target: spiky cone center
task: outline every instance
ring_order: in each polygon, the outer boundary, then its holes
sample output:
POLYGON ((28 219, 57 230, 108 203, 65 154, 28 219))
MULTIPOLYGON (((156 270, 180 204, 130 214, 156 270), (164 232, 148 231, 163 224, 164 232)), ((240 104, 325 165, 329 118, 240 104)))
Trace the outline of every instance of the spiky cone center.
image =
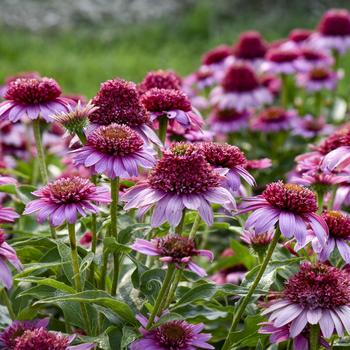
POLYGON ((288 38, 292 41, 297 43, 301 43, 308 39, 312 33, 312 31, 304 29, 295 29, 289 34, 288 38))
POLYGON ((20 78, 10 83, 6 91, 5 95, 5 99, 15 101, 19 103, 29 104, 31 105, 49 102, 58 98, 61 94, 61 90, 57 82, 53 79, 48 78, 44 77, 45 78, 20 78))
POLYGON ((331 237, 338 239, 350 239, 350 217, 349 217, 338 211, 325 211, 321 214, 326 223, 329 228, 329 232, 331 237))
POLYGON ((260 113, 259 118, 265 122, 270 123, 280 122, 284 121, 288 119, 288 116, 287 111, 280 107, 269 107, 260 113))
POLYGON ((320 67, 312 69, 309 73, 309 77, 311 80, 318 81, 322 81, 327 80, 331 77, 331 73, 329 69, 320 67))
POLYGON ((301 52, 302 57, 306 60, 311 62, 321 60, 325 58, 325 55, 321 52, 317 51, 314 49, 303 49, 301 52))
POLYGON ((321 20, 319 25, 318 30, 322 35, 329 36, 346 36, 350 35, 350 13, 346 10, 330 10, 325 14, 321 20))
POLYGON ((216 167, 220 167, 233 168, 237 166, 245 166, 247 161, 245 156, 241 150, 237 147, 226 143, 222 144, 211 142, 205 142, 207 143, 202 143, 200 147, 204 154, 207 161, 212 165, 216 167))
POLYGON ((223 110, 215 109, 214 111, 216 119, 222 121, 234 121, 238 120, 247 115, 245 112, 239 112, 234 109, 229 109, 223 110))
POLYGON ((176 234, 172 234, 158 239, 157 246, 161 253, 161 256, 173 258, 173 262, 180 263, 182 258, 190 257, 196 255, 195 244, 193 240, 176 234))
POLYGON ((60 204, 77 203, 84 200, 88 199, 91 194, 95 192, 95 185, 88 180, 83 178, 77 177, 68 177, 59 179, 45 186, 42 190, 44 197, 51 199, 54 203, 60 204))
POLYGON ((280 209, 292 212, 298 214, 313 213, 317 211, 317 204, 316 195, 310 190, 302 186, 294 184, 285 184, 281 181, 272 183, 267 186, 262 195, 272 206, 280 209))
POLYGON ((318 151, 324 155, 339 147, 346 146, 350 146, 350 123, 346 124, 334 133, 327 138, 317 147, 316 148, 318 151))
POLYGON ((125 156, 140 151, 142 148, 144 143, 141 137, 134 131, 128 126, 115 124, 113 124, 106 126, 102 126, 92 132, 88 137, 87 141, 87 145, 90 146, 99 151, 110 155, 121 156, 125 156))
POLYGON ((289 50, 273 49, 268 52, 267 57, 268 60, 275 63, 290 63, 296 60, 299 56, 298 52, 293 50, 289 50))
POLYGON ((239 40, 233 51, 235 56, 239 58, 246 59, 252 59, 263 58, 265 55, 267 50, 267 46, 264 42, 260 34, 260 33, 252 31, 253 32, 248 32, 244 33, 240 36, 239 40))
POLYGON ((203 154, 199 151, 193 151, 192 153, 183 155, 177 155, 170 152, 165 152, 163 158, 158 161, 158 162, 151 172, 148 178, 148 182, 153 189, 164 191, 170 193, 175 193, 179 195, 184 194, 200 194, 212 188, 220 186, 220 176, 212 170, 213 169, 205 159, 203 154))
POLYGON ((141 83, 139 89, 143 93, 153 88, 166 89, 172 89, 179 90, 181 87, 181 78, 175 73, 171 71, 157 70, 158 71, 149 72, 141 83))
POLYGON ((237 92, 239 93, 252 91, 259 87, 259 82, 257 77, 252 69, 247 65, 234 65, 229 68, 228 69, 221 83, 223 89, 227 92, 237 92))
POLYGON ((191 110, 191 103, 185 93, 181 91, 172 89, 163 89, 153 88, 145 93, 141 98, 141 101, 147 110, 151 112, 163 112, 175 110, 181 110, 187 112, 191 110))
POLYGON ((205 65, 217 64, 222 62, 228 57, 232 54, 232 48, 226 45, 221 45, 208 52, 204 55, 202 59, 202 63, 205 65))
POLYGON ((304 308, 311 309, 315 309, 319 308, 324 309, 330 309, 350 304, 350 280, 348 272, 328 265, 319 263, 315 265, 311 265, 310 263, 303 263, 300 268, 299 272, 288 280, 283 293, 288 299, 304 308))

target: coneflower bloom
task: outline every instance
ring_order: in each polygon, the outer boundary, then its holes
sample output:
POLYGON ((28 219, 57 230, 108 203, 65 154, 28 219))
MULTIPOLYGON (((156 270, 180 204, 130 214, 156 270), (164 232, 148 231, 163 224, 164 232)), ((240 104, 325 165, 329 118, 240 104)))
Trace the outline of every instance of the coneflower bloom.
POLYGON ((255 251, 259 251, 262 249, 266 249, 272 240, 274 235, 275 231, 272 227, 268 231, 260 233, 255 233, 257 232, 253 229, 244 229, 240 235, 240 239, 244 242, 252 247, 255 251))
POLYGON ((102 83, 99 91, 96 96, 92 99, 92 104, 99 108, 89 115, 89 119, 92 124, 96 126, 107 125, 114 123, 125 125, 130 127, 141 134, 146 139, 158 144, 160 143, 158 137, 150 126, 150 119, 146 110, 140 101, 136 85, 132 82, 120 79, 113 79, 102 83))
POLYGON ((0 204, 0 223, 11 223, 15 221, 16 219, 20 217, 20 216, 13 208, 9 207, 2 207, 0 204))
POLYGON ((76 222, 79 214, 85 216, 91 213, 97 213, 99 210, 97 206, 92 203, 95 202, 103 204, 107 204, 111 202, 109 189, 101 186, 97 187, 87 179, 79 177, 73 177, 69 178, 61 178, 33 192, 33 195, 40 198, 32 201, 27 204, 24 213, 28 215, 36 213, 38 222, 42 223, 49 218, 51 226, 59 226, 66 222, 72 224, 76 222))
POLYGON ((37 79, 35 78, 40 78, 40 74, 37 72, 21 72, 23 73, 19 73, 13 76, 8 76, 5 80, 5 81, 4 85, 0 86, 0 97, 4 97, 8 87, 10 84, 11 83, 20 78, 29 79, 33 79, 31 78, 37 79))
POLYGON ((329 238, 326 243, 326 244, 320 252, 318 257, 323 261, 327 260, 333 251, 337 248, 344 261, 348 264, 350 263, 350 249, 349 245, 350 239, 350 218, 349 216, 338 211, 332 211, 323 211, 322 215, 329 228, 329 238))
POLYGON ((245 168, 246 163, 247 161, 245 156, 241 150, 237 147, 232 145, 226 144, 221 144, 212 142, 202 143, 200 147, 203 152, 205 157, 209 164, 210 164, 214 167, 225 171, 225 178, 227 182, 227 186, 230 190, 234 192, 238 190, 241 185, 241 177, 251 186, 255 186, 255 181, 253 177, 245 168))
POLYGON ((74 158, 73 160, 76 165, 84 165, 85 167, 92 168, 93 172, 99 174, 103 173, 111 179, 118 177, 127 178, 138 176, 138 167, 148 168, 152 168, 155 163, 154 151, 150 148, 146 146, 144 141, 138 133, 134 131, 129 127, 124 125, 119 125, 114 123, 107 126, 101 126, 93 131, 88 135, 86 144, 82 147, 72 151, 74 158))
POLYGON ((202 58, 202 64, 203 66, 207 66, 215 70, 220 69, 218 70, 222 70, 232 59, 232 48, 226 45, 221 45, 204 54, 202 58))
POLYGON ((335 50, 341 54, 345 53, 350 47, 350 14, 347 10, 343 9, 333 9, 326 12, 323 16, 318 26, 317 33, 311 37, 311 43, 318 47, 330 50, 335 50))
POLYGON ((331 66, 333 63, 333 58, 327 53, 326 52, 310 48, 305 48, 301 50, 300 51, 300 55, 296 63, 297 67, 300 72, 307 72, 313 69, 318 68, 322 68, 331 66))
POLYGON ((134 250, 146 255, 153 256, 160 256, 159 260, 165 263, 174 263, 178 269, 187 268, 202 277, 207 275, 205 270, 192 261, 194 257, 199 256, 206 257, 209 261, 213 260, 214 256, 212 252, 207 250, 197 250, 193 239, 175 234, 170 234, 161 238, 156 238, 149 241, 142 239, 136 239, 135 243, 130 247, 134 250))
POLYGON ((297 241, 300 245, 304 245, 308 234, 307 230, 309 226, 316 236, 321 246, 324 245, 328 237, 328 228, 323 218, 314 213, 318 210, 316 196, 311 190, 296 184, 284 184, 282 180, 268 185, 261 195, 253 197, 244 198, 238 214, 254 211, 249 217, 245 225, 246 229, 254 228, 256 233, 266 232, 278 224, 280 230, 283 235, 288 238, 295 237, 297 241))
POLYGON ((251 129, 255 131, 270 132, 275 133, 284 130, 288 130, 291 128, 293 120, 298 116, 294 110, 286 110, 281 107, 270 107, 261 111, 251 122, 251 129))
POLYGON ((233 47, 233 54, 236 60, 252 64, 253 66, 258 68, 260 64, 264 61, 264 58, 268 48, 267 44, 263 39, 260 33, 255 31, 249 31, 242 33, 239 37, 237 44, 233 47))
POLYGON ((21 336, 22 336, 24 332, 28 330, 32 330, 42 328, 47 328, 49 322, 49 318, 45 318, 43 319, 37 319, 30 321, 14 321, 0 333, 0 348, 8 350, 13 350, 16 344, 16 339, 21 336))
POLYGON ((277 328, 289 325, 290 338, 294 338, 301 334, 307 325, 319 325, 323 336, 329 339, 333 334, 335 330, 339 337, 344 336, 345 330, 350 334, 350 325, 349 321, 350 313, 350 278, 348 272, 328 265, 322 264, 311 265, 310 263, 303 263, 300 267, 300 271, 289 279, 286 284, 280 299, 274 301, 262 314, 269 316, 269 321, 277 328))
POLYGON ((202 323, 194 325, 182 320, 169 321, 149 330, 146 329, 148 322, 147 318, 139 314, 136 318, 142 326, 140 330, 142 337, 133 342, 130 347, 131 350, 143 350, 147 349, 151 350, 184 350, 207 349, 216 349, 207 342, 211 339, 211 335, 206 333, 200 333, 204 328, 204 324, 202 323))
POLYGON ((42 118, 47 122, 52 122, 52 115, 69 110, 68 109, 70 100, 61 96, 61 88, 55 80, 44 77, 42 78, 20 78, 10 83, 4 97, 7 100, 0 104, 0 120, 8 120, 14 123, 18 121, 22 117, 26 116, 30 119, 42 118))
POLYGON ((203 90, 216 84, 217 84, 218 80, 219 80, 217 75, 213 70, 206 66, 201 66, 198 70, 184 79, 184 91, 190 90, 192 88, 196 88, 200 90, 203 90))
POLYGON ((185 208, 197 211, 203 220, 210 226, 213 222, 213 212, 211 207, 211 203, 220 204, 228 210, 233 210, 235 207, 235 201, 229 191, 222 186, 222 178, 210 165, 206 160, 202 152, 192 145, 188 144, 178 143, 171 147, 171 150, 165 151, 162 159, 160 159, 149 175, 146 181, 139 184, 131 188, 122 196, 122 200, 126 202, 125 209, 138 208, 144 213, 154 207, 151 222, 152 227, 157 227, 167 221, 175 228, 180 222, 185 208))
POLYGON ((310 92, 314 92, 322 90, 334 90, 336 87, 338 82, 341 78, 340 74, 331 70, 331 69, 323 67, 317 67, 312 69, 305 73, 298 74, 297 79, 297 84, 305 89, 310 92))
POLYGON ((208 119, 208 125, 210 126, 211 130, 217 133, 224 134, 235 132, 248 127, 248 123, 251 113, 248 111, 243 111, 239 112, 234 109, 224 110, 214 107, 208 119))
POLYGON ((239 112, 241 112, 254 107, 258 108, 266 104, 272 103, 273 98, 268 89, 261 84, 251 67, 244 64, 237 64, 229 67, 226 72, 221 82, 221 85, 217 87, 211 92, 210 99, 211 104, 223 110, 231 109, 235 109, 239 112))
POLYGON ((292 133, 295 135, 299 135, 306 138, 314 138, 318 136, 330 134, 333 130, 333 126, 329 124, 326 124, 326 120, 323 116, 317 117, 317 118, 309 114, 302 117, 297 117, 292 120, 292 133))
POLYGON ((272 163, 271 159, 267 158, 261 158, 263 159, 259 159, 247 160, 245 167, 245 169, 249 170, 253 170, 270 168, 272 164, 272 163))
POLYGON ((333 209, 336 210, 340 210, 343 205, 350 206, 350 188, 349 173, 347 173, 347 181, 345 181, 337 188, 335 197, 333 205, 333 209))
POLYGON ((260 80, 261 84, 269 90, 271 94, 275 97, 279 95, 281 91, 282 83, 281 79, 276 75, 269 73, 265 73, 260 76, 260 80))
POLYGON ((299 50, 295 49, 296 50, 290 49, 289 50, 278 48, 274 48, 269 50, 266 56, 266 62, 263 64, 262 69, 271 73, 278 74, 286 74, 288 75, 296 73, 298 71, 298 67, 297 63, 299 56, 299 50))
POLYGON ((141 96, 141 101, 150 115, 151 122, 157 121, 159 117, 165 117, 169 119, 170 125, 177 124, 186 129, 198 130, 202 127, 203 123, 202 117, 193 109, 190 101, 184 92, 172 89, 163 89, 153 88, 141 96))
POLYGON ((19 271, 22 267, 21 263, 16 254, 16 252, 5 240, 5 234, 1 229, 0 234, 0 281, 7 289, 11 288, 13 284, 11 271, 7 265, 7 261, 8 262, 19 271))
POLYGON ((297 28, 291 31, 288 36, 288 40, 285 44, 281 44, 283 48, 289 48, 293 49, 298 48, 303 48, 306 46, 308 46, 308 42, 311 35, 312 35, 313 31, 307 29, 297 28))
POLYGON ((140 84, 139 83, 138 90, 140 94, 142 94, 149 90, 153 88, 166 89, 172 89, 179 90, 181 89, 182 81, 180 77, 176 73, 172 71, 162 70, 158 70, 156 71, 152 71, 148 73, 140 84))
POLYGON ((27 330, 20 336, 16 338, 15 345, 12 350, 34 350, 43 349, 66 350, 89 350, 95 348, 95 345, 91 343, 87 343, 73 346, 70 345, 76 337, 74 336, 66 336, 60 333, 51 332, 44 328, 36 328, 31 330, 27 330))

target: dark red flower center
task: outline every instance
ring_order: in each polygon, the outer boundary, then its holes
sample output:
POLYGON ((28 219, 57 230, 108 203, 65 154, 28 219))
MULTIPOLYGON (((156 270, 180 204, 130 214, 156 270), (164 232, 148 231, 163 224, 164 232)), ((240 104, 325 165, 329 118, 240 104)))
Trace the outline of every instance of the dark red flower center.
POLYGON ((5 96, 6 99, 15 101, 19 103, 28 104, 32 105, 37 104, 53 101, 61 95, 61 90, 58 84, 55 80, 47 78, 34 78, 28 79, 24 78, 20 78, 10 83, 6 91, 5 96))
POLYGON ((312 265, 308 263, 302 264, 299 272, 288 280, 285 286, 284 294, 288 299, 304 308, 313 309, 319 308, 326 309, 330 309, 350 304, 350 280, 348 272, 325 264, 320 264, 312 265))
POLYGON ((317 51, 313 49, 303 49, 301 52, 302 57, 306 60, 309 61, 316 61, 321 60, 325 58, 325 55, 321 52, 317 51))
POLYGON ((325 155, 326 154, 339 147, 346 146, 350 146, 350 124, 346 124, 343 126, 332 135, 330 136, 326 139, 317 147, 316 148, 319 152, 325 155))
POLYGON ((202 58, 202 64, 207 65, 221 63, 221 62, 232 54, 232 50, 229 46, 225 45, 221 45, 206 53, 202 58))
POLYGON ((234 48, 234 54, 237 58, 246 59, 255 59, 262 58, 265 56, 267 49, 267 45, 263 40, 260 33, 253 31, 249 32, 243 33, 240 37, 238 42, 234 48))
POLYGON ((103 153, 111 155, 119 156, 123 156, 134 153, 138 151, 142 148, 144 142, 140 136, 134 131, 130 128, 124 125, 112 124, 107 126, 102 126, 92 132, 88 137, 87 141, 87 145, 92 147, 103 153))
POLYGON ((234 109, 230 109, 222 110, 216 108, 215 111, 215 119, 225 122, 225 121, 228 122, 239 120, 248 116, 246 112, 239 112, 234 109))
POLYGON ((315 194, 310 190, 302 186, 294 184, 285 184, 281 181, 272 183, 267 186, 262 195, 271 205, 277 208, 288 211, 298 214, 309 213, 313 213, 317 211, 317 203, 315 194))
POLYGON ((267 59, 272 62, 277 63, 290 63, 296 60, 299 56, 298 51, 294 50, 290 50, 272 49, 274 50, 270 50, 267 54, 267 59))
POLYGON ((314 119, 310 120, 304 120, 304 126, 306 130, 311 131, 317 132, 322 130, 325 125, 325 122, 321 119, 314 119))
POLYGON ((171 89, 180 90, 181 86, 181 78, 175 73, 171 71, 157 70, 159 71, 149 72, 141 83, 139 87, 139 91, 143 93, 153 88, 166 89, 171 89))
POLYGON ((247 92, 252 91, 258 87, 259 87, 259 82, 257 77, 254 72, 249 66, 245 65, 234 65, 229 68, 226 73, 221 84, 225 91, 230 92, 247 92))
POLYGON ((309 38, 312 33, 312 31, 304 29, 296 29, 292 30, 288 37, 291 41, 295 41, 293 42, 299 43, 303 42, 309 38))
POLYGON ((158 239, 158 249, 160 249, 162 256, 172 257, 175 261, 180 262, 182 258, 189 257, 196 255, 195 250, 195 244, 193 240, 186 237, 174 234, 172 234, 158 239))
POLYGON ((127 125, 133 127, 149 123, 149 117, 144 107, 140 102, 135 83, 120 79, 115 79, 113 80, 109 80, 101 84, 101 87, 97 95, 93 98, 92 103, 99 108, 89 116, 90 122, 102 125, 108 125, 112 123, 127 125))
POLYGON ((167 349, 176 350, 186 349, 190 345, 194 338, 193 332, 190 326, 184 321, 178 320, 174 321, 171 321, 163 324, 157 328, 153 331, 155 336, 157 340, 161 346, 167 349))
POLYGON ((329 232, 331 237, 342 239, 350 239, 350 218, 346 215, 345 215, 338 211, 326 211, 322 213, 322 218, 326 221, 327 225, 329 228, 329 232))
POLYGON ((152 188, 167 192, 179 194, 197 194, 205 192, 212 188, 220 186, 220 176, 214 172, 211 166, 206 160, 201 152, 196 150, 185 152, 184 156, 178 153, 184 153, 183 148, 181 151, 174 154, 170 152, 165 152, 163 158, 159 160, 157 164, 151 172, 148 179, 149 183, 152 188))
POLYGON ((176 110, 181 110, 187 112, 191 110, 191 103, 186 94, 181 91, 172 89, 163 89, 153 88, 142 95, 141 100, 146 109, 151 112, 164 112, 176 110))
POLYGON ((212 142, 202 143, 201 148, 204 153, 206 159, 212 166, 218 167, 233 168, 237 166, 244 166, 246 163, 246 158, 242 151, 237 147, 232 145, 226 144, 221 144, 212 142))
POLYGON ((260 113, 259 118, 260 119, 264 121, 266 123, 273 123, 285 121, 287 118, 288 120, 288 115, 286 111, 283 108, 279 107, 269 107, 260 113))
POLYGON ((346 36, 350 35, 350 13, 346 10, 330 10, 323 16, 320 22, 318 29, 321 34, 325 36, 346 36))
POLYGON ((328 68, 324 68, 318 67, 320 68, 316 68, 312 69, 309 73, 309 76, 311 80, 320 81, 326 80, 330 78, 331 77, 331 73, 328 68))
POLYGON ((77 203, 84 200, 88 199, 91 194, 95 192, 95 186, 87 179, 82 178, 78 177, 72 177, 70 178, 61 178, 45 186, 42 190, 44 197, 50 198, 54 202, 60 204, 77 203))

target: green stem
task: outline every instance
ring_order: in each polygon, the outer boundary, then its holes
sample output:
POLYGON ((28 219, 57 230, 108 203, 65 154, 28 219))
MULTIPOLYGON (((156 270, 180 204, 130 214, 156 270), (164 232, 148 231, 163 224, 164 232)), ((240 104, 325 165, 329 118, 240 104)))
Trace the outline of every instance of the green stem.
POLYGON ((80 140, 83 145, 85 145, 87 141, 86 135, 85 134, 83 130, 79 130, 81 131, 76 131, 76 134, 80 140))
MULTIPOLYGON (((74 274, 73 278, 75 286, 75 288, 77 292, 81 292, 83 291, 81 278, 80 274, 79 257, 77 247, 76 237, 75 230, 75 224, 67 224, 68 228, 69 238, 71 250, 71 254, 73 273, 74 274)), ((80 306, 85 326, 87 332, 90 333, 90 327, 89 318, 86 306, 84 303, 80 303, 80 306)))
POLYGON ((176 234, 181 235, 183 230, 184 223, 186 214, 186 209, 184 209, 183 212, 181 220, 179 224, 175 229, 176 234))
POLYGON ((168 119, 166 116, 162 116, 158 118, 159 122, 159 126, 158 135, 160 140, 164 145, 166 138, 167 129, 168 123, 168 119))
POLYGON ((310 350, 318 350, 319 348, 319 326, 317 325, 311 325, 310 328, 310 350))
POLYGON ((200 216, 197 212, 197 215, 193 223, 189 236, 190 239, 194 239, 200 224, 201 220, 200 216))
POLYGON ((276 229, 276 231, 272 241, 271 241, 270 245, 263 262, 261 265, 259 270, 253 282, 248 291, 247 295, 243 298, 236 311, 233 317, 232 324, 227 337, 223 346, 221 350, 226 350, 230 349, 231 343, 231 335, 235 330, 249 302, 252 296, 260 281, 263 276, 277 244, 281 234, 279 229, 276 229))
MULTIPOLYGON (((111 193, 112 201, 110 209, 111 221, 111 234, 118 242, 118 224, 117 220, 118 212, 119 190, 119 177, 111 180, 111 193)), ((116 295, 117 288, 119 276, 120 264, 120 258, 119 253, 114 253, 114 269, 112 282, 111 293, 112 297, 116 295)))
POLYGON ((162 305, 162 309, 165 310, 168 308, 172 301, 174 297, 176 290, 181 279, 182 271, 181 269, 178 269, 175 274, 174 281, 170 288, 168 294, 168 296, 165 301, 166 302, 162 305))
POLYGON ((315 100, 314 99, 315 106, 314 104, 315 112, 315 117, 317 118, 319 117, 321 113, 322 99, 322 93, 321 91, 317 91, 315 94, 314 98, 315 100))
POLYGON ((284 74, 281 74, 282 86, 281 99, 281 103, 284 108, 287 109, 288 105, 289 94, 288 87, 288 75, 284 74))
POLYGON ((5 288, 3 288, 1 292, 2 300, 8 311, 11 319, 14 320, 16 319, 16 316, 13 310, 12 303, 9 297, 5 288))
MULTIPOLYGON (((97 241, 97 218, 96 214, 92 214, 91 219, 91 228, 92 238, 91 247, 91 251, 94 255, 95 256, 96 255, 97 241)), ((89 279, 92 284, 94 284, 94 280, 95 266, 94 262, 92 262, 90 268, 90 274, 89 279)))
POLYGON ((160 290, 158 295, 150 317, 146 329, 150 329, 154 321, 156 316, 158 316, 161 310, 161 306, 167 293, 168 289, 172 282, 175 271, 175 265, 173 264, 168 264, 168 267, 165 278, 163 282, 161 290, 160 290))

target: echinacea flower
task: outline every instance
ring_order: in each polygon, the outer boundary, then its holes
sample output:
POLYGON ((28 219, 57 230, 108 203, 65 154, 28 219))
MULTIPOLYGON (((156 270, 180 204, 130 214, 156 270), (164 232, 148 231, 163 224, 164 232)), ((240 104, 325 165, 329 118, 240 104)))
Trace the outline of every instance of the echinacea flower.
POLYGON ((92 168, 93 172, 99 174, 103 173, 111 179, 118 177, 127 178, 138 176, 138 167, 151 168, 155 162, 154 151, 150 148, 146 146, 144 141, 138 133, 134 131, 129 127, 124 125, 119 125, 114 123, 107 126, 100 126, 88 135, 86 144, 82 147, 71 152, 74 154, 73 162, 77 165, 84 165, 85 167, 92 168))
POLYGON ((297 82, 299 86, 305 89, 310 92, 315 92, 323 90, 333 90, 336 88, 337 84, 341 77, 338 73, 333 71, 328 68, 322 67, 317 67, 312 69, 305 73, 300 73, 297 77, 297 82))
POLYGON ((292 339, 301 334, 307 325, 319 325, 323 336, 329 339, 335 331, 340 338, 344 336, 345 330, 350 334, 350 276, 346 271, 324 264, 319 263, 315 265, 308 263, 303 263, 300 267, 300 271, 289 279, 285 285, 284 289, 280 298, 271 303, 269 307, 261 314, 268 315, 269 319, 273 326, 278 328, 290 324, 289 333, 292 339))
POLYGON ((295 135, 299 135, 306 138, 314 138, 318 136, 330 134, 333 130, 333 126, 326 124, 326 120, 323 116, 315 117, 309 114, 302 117, 297 117, 293 118, 292 123, 292 133, 295 135))
POLYGON ((92 242, 93 236, 92 232, 88 231, 89 232, 85 232, 81 237, 79 241, 80 244, 85 247, 89 247, 90 246, 92 242))
POLYGON ((49 322, 49 318, 44 318, 42 319, 35 319, 31 321, 20 321, 16 320, 14 321, 0 333, 0 348, 6 350, 13 350, 16 344, 16 339, 22 336, 24 332, 28 330, 32 330, 42 328, 47 328, 49 322))
POLYGON ((110 124, 115 123, 128 126, 140 133, 143 138, 157 144, 160 144, 158 137, 150 126, 150 120, 146 110, 140 101, 136 85, 132 82, 121 79, 114 79, 103 82, 99 91, 92 100, 92 104, 99 108, 89 115, 89 119, 93 126, 109 125, 110 124))
POLYGON ((237 147, 232 145, 226 144, 221 144, 212 142, 208 142, 202 144, 200 148, 203 152, 205 157, 209 164, 226 172, 224 175, 227 182, 227 187, 233 192, 238 190, 241 184, 241 177, 251 186, 255 186, 255 179, 249 173, 245 168, 246 163, 247 161, 245 156, 241 150, 237 147))
POLYGON ((0 223, 11 223, 15 221, 16 219, 20 217, 20 216, 13 208, 9 207, 2 207, 0 204, 0 223))
POLYGON ((66 336, 60 333, 51 332, 46 329, 42 327, 24 331, 22 335, 16 338, 15 345, 13 350, 37 350, 41 349, 46 350, 89 350, 95 348, 95 345, 91 343, 87 343, 73 346, 70 345, 76 337, 74 336, 66 336))
POLYGON ((245 169, 250 170, 254 170, 270 168, 272 164, 272 163, 271 159, 267 158, 261 158, 263 159, 259 159, 247 160, 245 167, 245 169))
POLYGON ((22 269, 21 263, 16 254, 16 252, 5 240, 5 234, 1 229, 0 234, 0 281, 7 289, 11 288, 13 284, 11 271, 5 262, 9 262, 14 267, 18 270, 22 269))
POLYGON ((236 60, 252 64, 254 67, 258 68, 261 63, 263 62, 265 55, 267 51, 267 43, 263 39, 260 33, 255 31, 248 31, 240 34, 237 44, 233 47, 233 54, 236 60))
POLYGON ((256 131, 269 132, 274 133, 279 132, 283 130, 290 130, 293 120, 298 116, 294 110, 286 110, 281 107, 270 107, 261 111, 251 122, 251 126, 252 130, 256 131))
POLYGON ((333 209, 336 210, 340 210, 343 205, 350 206, 350 188, 349 173, 347 181, 345 181, 337 188, 333 205, 333 209))
POLYGON ((280 94, 282 86, 282 82, 280 78, 276 75, 269 73, 265 73, 260 76, 260 81, 263 86, 267 88, 274 97, 278 96, 280 94))
POLYGON ((210 95, 210 101, 213 106, 216 106, 220 109, 224 110, 231 109, 235 109, 239 112, 241 112, 251 108, 258 108, 266 104, 272 103, 273 98, 268 89, 263 86, 251 67, 245 64, 235 64, 228 68, 221 82, 220 86, 214 88, 210 95))
POLYGON ((326 261, 334 250, 337 248, 340 254, 344 261, 348 264, 350 263, 350 249, 349 245, 350 239, 350 218, 347 214, 343 214, 342 212, 332 210, 323 212, 322 215, 326 223, 329 228, 329 238, 326 243, 326 244, 320 252, 319 257, 322 261, 326 261))
POLYGON ((143 315, 137 315, 137 320, 141 323, 142 327, 140 328, 141 338, 134 341, 131 345, 130 350, 143 350, 147 349, 151 350, 184 350, 207 349, 214 349, 214 347, 207 342, 211 339, 211 335, 206 333, 200 333, 204 328, 204 324, 202 323, 194 325, 182 320, 169 321, 164 323, 149 330, 146 329, 148 321, 143 315))
POLYGON ((350 48, 350 14, 348 10, 342 9, 331 9, 324 14, 318 26, 317 31, 311 38, 311 44, 315 45, 316 47, 331 50, 336 50, 338 53, 343 54, 350 48))
POLYGON ((232 57, 232 48, 226 45, 221 45, 204 54, 202 58, 202 64, 203 66, 207 66, 215 70, 219 69, 222 70, 228 63, 228 62, 232 57))
POLYGON ((208 125, 210 126, 211 130, 217 133, 224 134, 235 132, 244 129, 248 127, 248 123, 251 113, 247 111, 243 111, 239 112, 234 109, 222 110, 216 107, 214 107, 208 119, 208 125))
POLYGON ((216 173, 207 161, 201 151, 192 145, 181 143, 177 143, 172 146, 170 150, 164 152, 163 158, 159 160, 155 167, 153 168, 146 181, 139 184, 131 188, 123 195, 121 199, 126 202, 125 209, 137 208, 143 213, 154 207, 151 222, 152 227, 157 227, 167 221, 175 228, 180 222, 185 208, 197 211, 203 220, 210 226, 213 222, 213 212, 211 207, 211 203, 220 204, 228 210, 233 210, 235 207, 235 201, 229 191, 222 186, 222 179, 220 175, 216 173))
POLYGON ((288 75, 296 73, 298 71, 298 67, 297 63, 299 56, 299 50, 295 49, 291 49, 271 48, 267 53, 266 58, 266 62, 263 64, 262 69, 270 73, 279 74, 284 74, 288 75))
POLYGON ((36 213, 38 222, 43 223, 47 218, 52 226, 59 226, 66 222, 72 224, 76 222, 79 214, 85 216, 91 213, 96 213, 100 210, 92 202, 107 204, 111 202, 109 189, 101 186, 96 186, 87 179, 79 177, 72 177, 70 178, 61 178, 33 192, 33 195, 40 198, 32 201, 27 204, 24 213, 28 215, 36 213))
POLYGON ((275 231, 272 227, 268 231, 264 232, 257 233, 254 229, 250 228, 251 229, 244 229, 240 235, 240 239, 252 247, 255 251, 259 251, 262 249, 266 249, 272 240, 274 235, 275 231))
POLYGON ((253 197, 243 198, 241 206, 238 214, 254 211, 249 217, 245 224, 246 229, 254 228, 256 233, 266 232, 278 224, 280 230, 283 235, 288 238, 295 237, 297 241, 300 245, 304 245, 308 234, 307 230, 309 226, 316 236, 321 246, 323 247, 328 237, 328 228, 323 218, 316 214, 318 207, 315 193, 308 189, 299 185, 291 184, 284 184, 282 180, 268 185, 261 195, 253 197))
POLYGON ((180 90, 182 83, 181 79, 174 71, 160 70, 154 71, 148 72, 143 81, 139 84, 138 89, 139 93, 142 94, 149 90, 153 88, 166 89, 171 89, 180 90))
POLYGON ((206 66, 201 66, 199 69, 192 74, 185 78, 183 83, 184 87, 184 91, 185 91, 190 95, 188 92, 194 89, 203 90, 212 86, 216 84, 219 80, 217 75, 213 70, 206 66))
POLYGON ((61 96, 61 88, 55 80, 45 77, 41 78, 37 78, 20 78, 10 83, 5 94, 5 101, 0 104, 0 120, 8 120, 14 123, 18 121, 22 117, 26 116, 32 120, 39 118, 43 119, 47 122, 53 122, 52 115, 69 110, 68 109, 70 100, 61 96))
POLYGON ((149 241, 142 239, 136 239, 135 243, 130 247, 134 250, 146 255, 153 256, 160 256, 159 260, 167 264, 174 263, 178 269, 185 267, 202 277, 206 276, 206 271, 193 262, 193 258, 197 256, 207 257, 209 261, 213 260, 214 256, 212 252, 207 250, 200 250, 196 249, 194 240, 186 237, 175 234, 168 234, 167 236, 160 238, 156 238, 149 241))
POLYGON ((303 48, 308 45, 308 41, 313 32, 313 31, 307 29, 297 28, 291 31, 288 36, 288 43, 292 43, 295 45, 289 47, 293 48, 297 48, 295 47, 303 48))
POLYGON ((300 55, 296 63, 297 67, 300 72, 307 72, 313 69, 318 68, 330 67, 333 63, 333 59, 328 53, 321 50, 318 50, 310 48, 305 48, 301 50, 300 51, 300 55))
POLYGON ((12 76, 8 76, 5 80, 5 81, 4 85, 0 86, 0 97, 4 98, 5 95, 9 85, 16 80, 20 78, 30 79, 35 78, 33 79, 40 78, 40 74, 37 72, 33 72, 35 71, 31 72, 21 72, 12 76))
POLYGON ((184 92, 172 89, 163 89, 153 88, 141 96, 141 101, 150 115, 151 121, 153 122, 157 120, 161 117, 167 118, 171 124, 177 124, 186 129, 198 130, 203 126, 203 121, 201 117, 197 112, 193 110, 191 103, 189 99, 184 92))

